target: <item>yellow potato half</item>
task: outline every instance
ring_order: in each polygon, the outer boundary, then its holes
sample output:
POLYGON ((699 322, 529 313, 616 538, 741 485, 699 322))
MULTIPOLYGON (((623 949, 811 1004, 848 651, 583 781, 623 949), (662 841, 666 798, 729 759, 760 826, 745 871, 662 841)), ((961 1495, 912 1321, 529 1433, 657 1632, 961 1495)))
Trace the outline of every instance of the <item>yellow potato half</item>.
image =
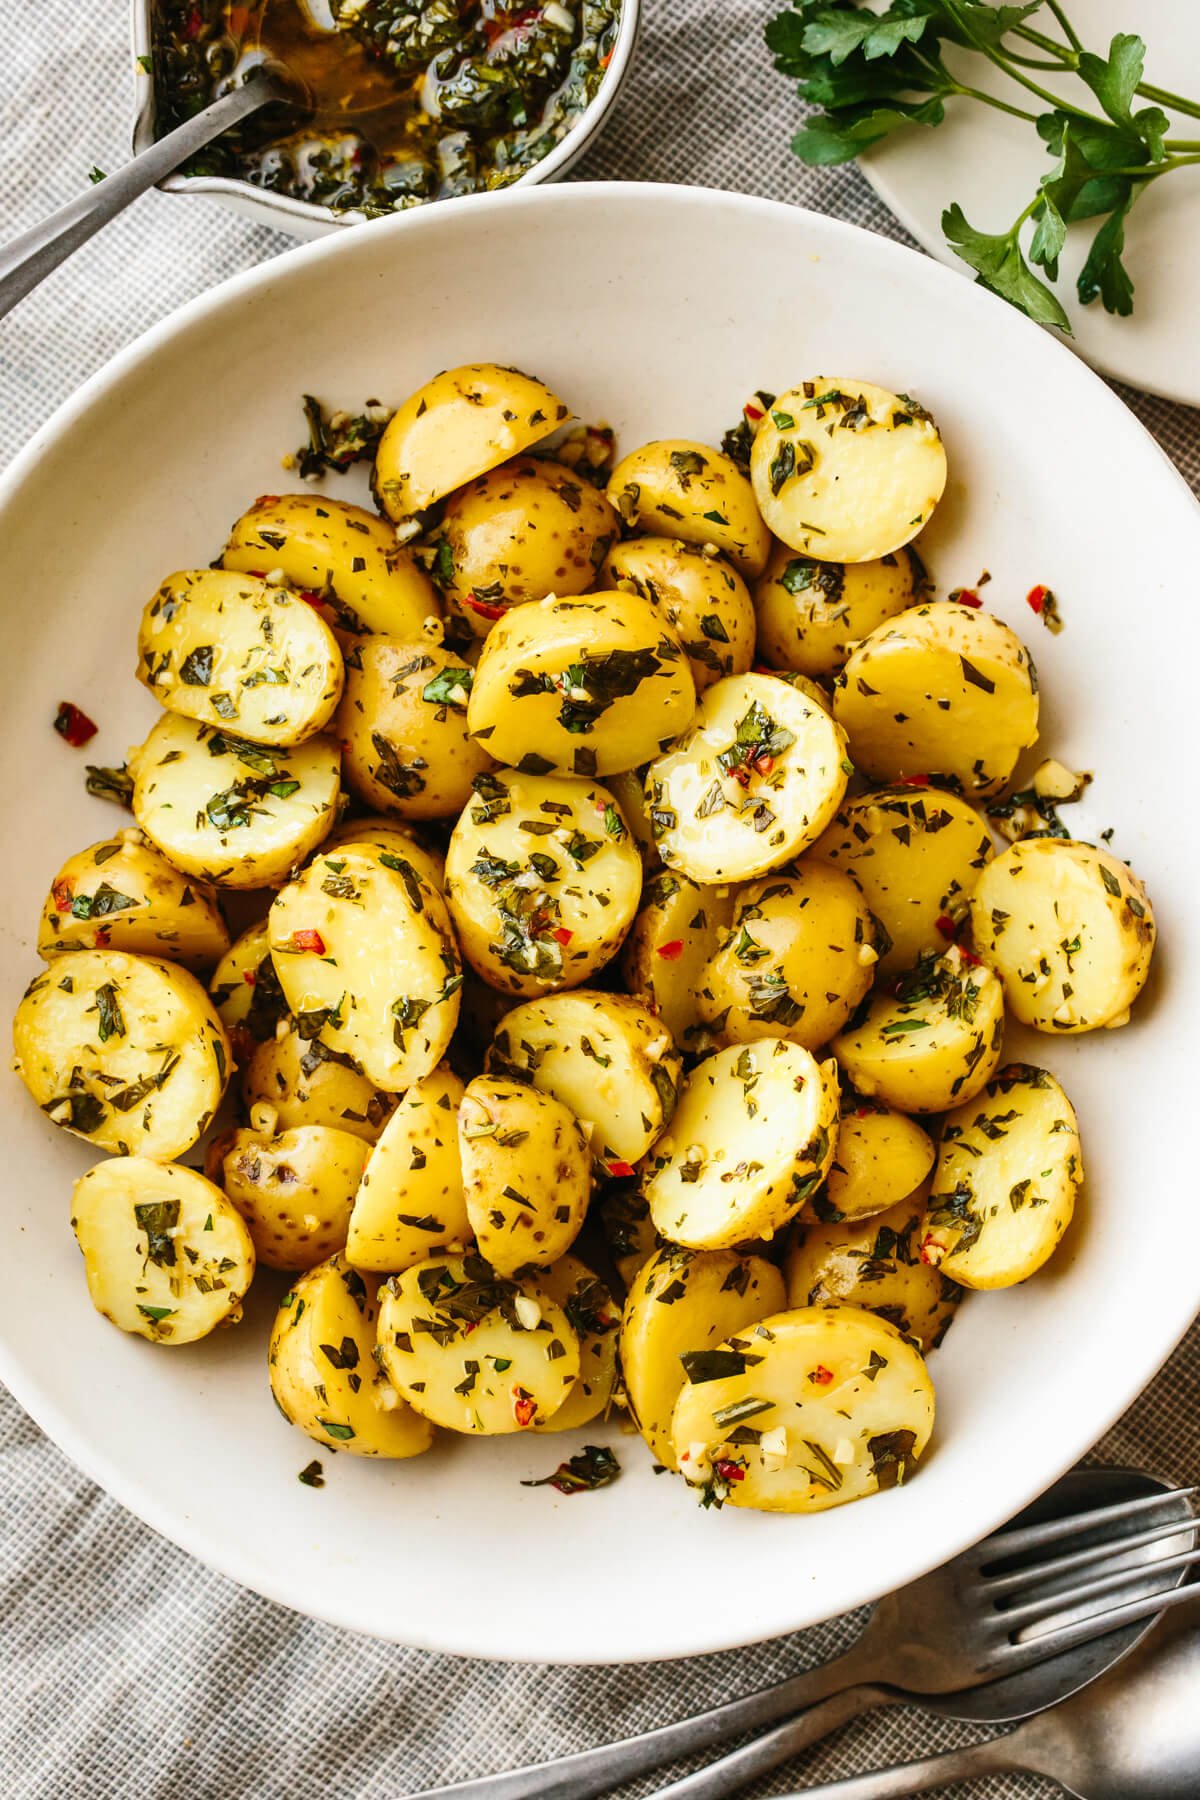
POLYGON ((67 950, 114 948, 176 962, 196 973, 212 967, 230 948, 228 929, 210 889, 183 876, 134 829, 75 853, 59 870, 44 906, 38 934, 38 953, 48 961, 67 950))
POLYGON ((490 757, 468 736, 466 708, 475 672, 458 657, 425 639, 403 641, 374 636, 363 641, 347 665, 345 692, 337 714, 336 731, 343 750, 345 779, 370 808, 405 819, 427 820, 453 816, 468 801, 473 778, 492 763, 490 757))
POLYGON ((591 1194, 592 1170, 588 1137, 564 1103, 528 1084, 483 1074, 468 1085, 459 1107, 458 1134, 465 1206, 480 1253, 500 1275, 511 1275, 524 1267, 550 1265, 570 1247, 583 1224, 591 1194))
POLYGON ((863 1015, 835 1038, 830 1047, 855 1089, 903 1112, 941 1112, 978 1094, 996 1069, 1002 1053, 1004 1025, 1003 989, 992 971, 953 948, 940 958, 925 958, 891 991, 880 992, 863 1015))
POLYGON ((748 671, 754 659, 756 619, 748 588, 738 571, 710 545, 689 544, 669 537, 644 537, 619 542, 610 550, 599 575, 599 584, 610 589, 628 585, 659 607, 681 640, 699 693, 722 676, 748 671))
POLYGON ((344 1247, 353 1203, 367 1157, 367 1148, 359 1136, 327 1126, 304 1126, 273 1134, 250 1130, 237 1130, 221 1162, 224 1191, 247 1222, 260 1264, 288 1271, 310 1269, 344 1247))
POLYGON ((654 440, 620 459, 609 480, 608 497, 626 525, 700 546, 709 545, 727 557, 743 577, 753 580, 761 571, 769 554, 770 536, 757 508, 749 479, 730 457, 706 444, 684 439, 654 440))
POLYGON ((463 1194, 461 1157, 458 1150, 457 1119, 464 1085, 444 1063, 400 1094, 395 1110, 380 1135, 363 1172, 350 1219, 346 1251, 347 1260, 356 1267, 383 1273, 398 1273, 440 1251, 465 1249, 473 1237, 463 1194))
POLYGON ((912 547, 866 562, 830 562, 799 554, 786 544, 777 543, 754 592, 759 657, 772 668, 799 672, 813 679, 830 678, 840 672, 853 648, 882 623, 914 604, 926 582, 924 566, 912 547))
POLYGON ((926 1247, 926 1214, 923 1190, 874 1217, 838 1223, 797 1223, 785 1262, 788 1304, 795 1307, 853 1304, 883 1317, 927 1352, 941 1343, 961 1299, 961 1288, 936 1266, 926 1247))

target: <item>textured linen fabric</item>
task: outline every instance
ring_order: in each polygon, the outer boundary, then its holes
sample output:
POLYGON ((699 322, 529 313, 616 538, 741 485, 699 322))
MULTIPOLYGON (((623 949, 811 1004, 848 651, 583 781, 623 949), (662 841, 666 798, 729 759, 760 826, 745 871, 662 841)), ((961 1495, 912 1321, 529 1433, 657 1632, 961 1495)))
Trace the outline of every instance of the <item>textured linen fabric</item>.
MULTIPOLYGON (((94 1487, 0 1392, 0 1796, 8 1800, 398 1800, 413 1790, 575 1750, 695 1712, 825 1659, 852 1641, 858 1621, 845 1619, 753 1649, 680 1663, 597 1670, 492 1665, 396 1648, 307 1621, 235 1587, 153 1533, 94 1487)), ((902 240, 904 235, 856 170, 803 171, 787 151, 795 110, 789 86, 773 74, 760 39, 770 0, 644 0, 645 23, 634 65, 603 139, 576 171, 581 178, 650 178, 746 190, 811 206, 902 240)), ((289 241, 202 200, 148 195, 0 324, 0 462, 7 459, 65 396, 124 344, 183 301, 284 248, 289 241)), ((78 191, 90 167, 115 168, 127 154, 132 65, 124 0, 83 7, 75 0, 0 0, 0 237, 8 237, 78 191)), ((1096 1454, 1186 1480, 1200 1470, 1200 1329, 1096 1454)), ((748 1792, 764 1795, 970 1741, 981 1732, 900 1708, 863 1720, 807 1759, 748 1792)), ((1125 397, 1193 484, 1200 488, 1200 417, 1187 409, 1126 392, 1125 397)), ((983 1800, 1033 1800, 1057 1790, 1031 1777, 996 1777, 974 1788, 983 1800)), ((683 1766, 621 1791, 623 1800, 648 1793, 683 1766)))

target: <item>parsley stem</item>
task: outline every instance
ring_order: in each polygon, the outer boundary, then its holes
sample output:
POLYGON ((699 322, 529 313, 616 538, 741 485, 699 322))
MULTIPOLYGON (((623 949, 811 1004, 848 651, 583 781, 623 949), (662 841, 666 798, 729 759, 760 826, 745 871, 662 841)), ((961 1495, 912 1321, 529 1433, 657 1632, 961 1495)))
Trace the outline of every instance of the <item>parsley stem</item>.
MULTIPOLYGON (((1078 63, 1078 53, 1082 53, 1083 46, 1063 19, 1064 28, 1073 41, 1074 49, 1069 51, 1053 39, 1024 24, 1014 27, 1014 33, 1025 41, 1049 52, 1057 52, 1062 60, 1059 65, 1065 71, 1075 71, 1078 63)), ((1200 117, 1200 102, 1190 100, 1154 84, 1141 81, 1134 91, 1141 97, 1190 117, 1200 117)), ((1060 9, 1054 8, 1057 16, 1060 9)))
POLYGON ((1050 10, 1073 49, 1077 53, 1081 52, 1083 48, 1082 43, 1071 24, 1059 0, 1048 0, 1048 6, 1050 10))
POLYGON ((987 93, 967 85, 955 84, 950 91, 955 94, 974 99, 1029 123, 1035 123, 1038 115, 1013 105, 987 93))

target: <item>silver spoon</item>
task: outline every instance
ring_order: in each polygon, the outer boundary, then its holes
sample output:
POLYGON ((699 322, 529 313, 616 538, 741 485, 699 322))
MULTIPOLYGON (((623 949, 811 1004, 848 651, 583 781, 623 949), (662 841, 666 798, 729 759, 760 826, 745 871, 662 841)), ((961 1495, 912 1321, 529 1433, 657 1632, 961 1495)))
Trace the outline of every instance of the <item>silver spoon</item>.
MULTIPOLYGON (((1182 1571, 1158 1566, 1158 1559, 1190 1551, 1195 1523, 1186 1492, 1138 1471, 1091 1469, 1072 1472, 1016 1520, 1003 1534, 1028 1527, 1034 1539, 1021 1558, 1023 1585, 1038 1576, 1032 1553, 1052 1548, 1044 1540, 1054 1521, 1095 1511, 1098 1523, 1087 1531, 1072 1526, 1067 1548, 1083 1557, 1105 1545, 1104 1573, 1118 1566, 1146 1569, 1124 1592, 1146 1615, 1097 1637, 1094 1616, 1107 1602, 1062 1606, 1045 1627, 1075 1629, 1079 1640, 1039 1662, 1034 1646, 1009 1646, 1006 1629, 976 1590, 980 1566, 988 1566, 987 1542, 879 1603, 858 1640, 837 1660, 701 1714, 589 1751, 411 1796, 409 1800, 590 1800, 673 1760, 697 1754, 739 1734, 774 1728, 661 1792, 685 1800, 722 1800, 752 1778, 778 1766, 869 1708, 913 1701, 952 1718, 1002 1720, 1021 1718, 1057 1703, 1111 1667, 1149 1631, 1155 1597, 1178 1585, 1182 1571)), ((1051 1595, 1078 1586, 1080 1572, 1069 1570, 1038 1583, 1038 1594, 1051 1595)))
POLYGON ((1117 1669, 1065 1702, 1033 1718, 1012 1734, 909 1764, 799 1791, 781 1800, 896 1800, 998 1772, 1023 1771, 1047 1776, 1078 1800, 1196 1800, 1200 1783, 1200 1591, 1193 1602, 1156 1629, 1117 1669))

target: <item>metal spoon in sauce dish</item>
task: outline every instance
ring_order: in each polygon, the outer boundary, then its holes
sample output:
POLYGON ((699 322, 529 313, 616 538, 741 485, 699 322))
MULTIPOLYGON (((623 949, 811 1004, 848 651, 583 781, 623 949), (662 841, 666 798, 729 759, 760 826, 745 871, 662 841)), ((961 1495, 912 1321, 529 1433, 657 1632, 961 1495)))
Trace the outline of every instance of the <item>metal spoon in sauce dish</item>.
POLYGON ((226 131, 271 108, 290 130, 307 121, 326 133, 360 116, 398 105, 397 87, 352 38, 339 31, 325 0, 262 0, 250 12, 251 28, 244 36, 243 54, 228 91, 76 199, 0 249, 0 318, 112 218, 226 131), (337 54, 331 54, 330 37, 338 35, 337 54))

